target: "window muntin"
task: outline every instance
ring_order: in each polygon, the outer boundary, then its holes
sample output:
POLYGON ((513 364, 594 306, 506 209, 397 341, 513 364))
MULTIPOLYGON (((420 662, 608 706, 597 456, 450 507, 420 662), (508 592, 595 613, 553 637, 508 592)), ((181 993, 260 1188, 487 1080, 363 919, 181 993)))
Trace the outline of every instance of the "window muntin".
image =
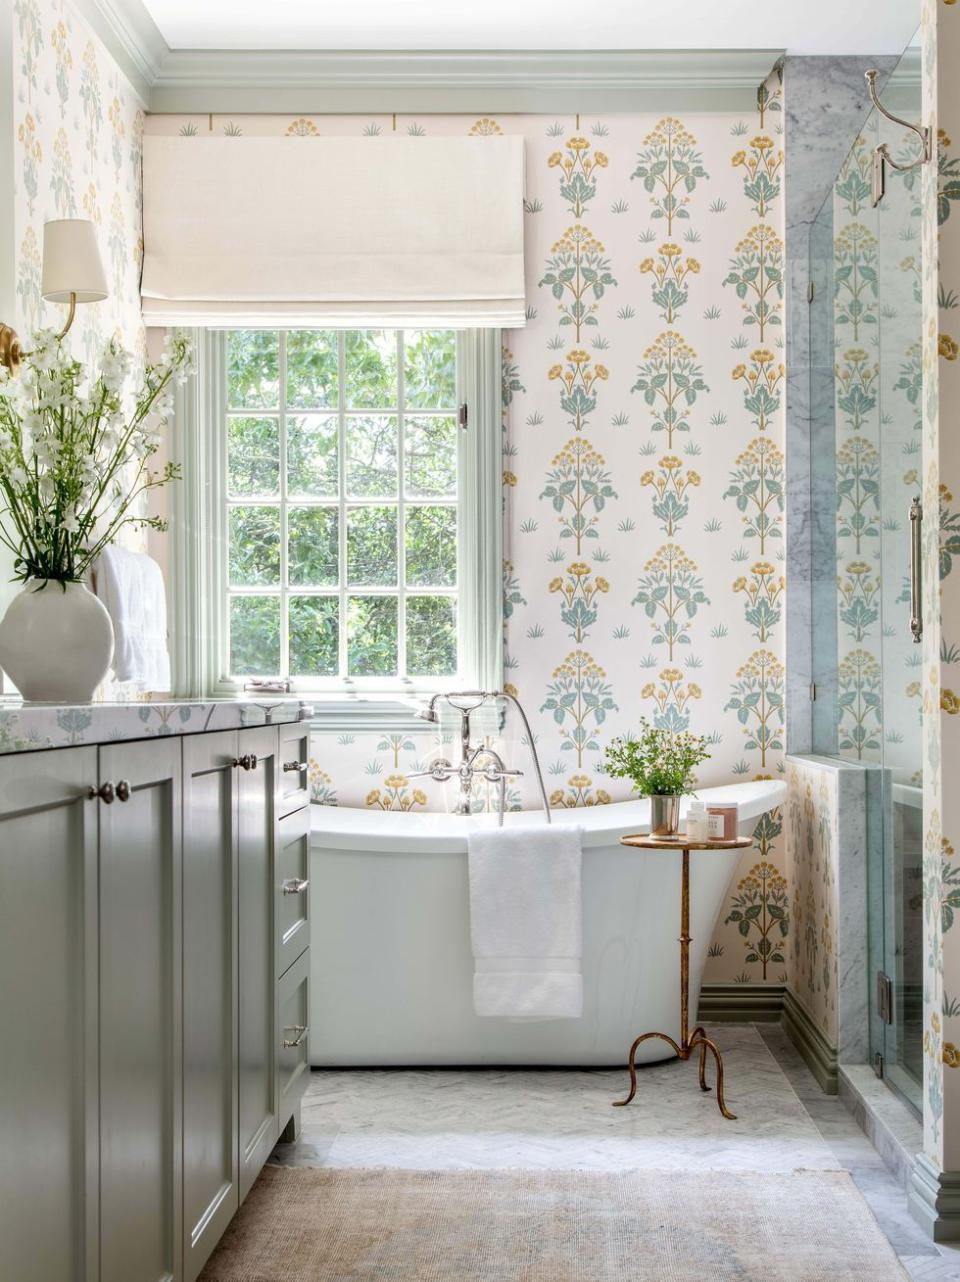
POLYGON ((458 509, 457 344, 455 331, 418 330, 310 331, 232 331, 227 334, 225 439, 226 485, 223 519, 226 588, 224 672, 231 678, 289 676, 302 686, 335 687, 344 682, 382 686, 420 678, 452 677, 458 671, 458 509))

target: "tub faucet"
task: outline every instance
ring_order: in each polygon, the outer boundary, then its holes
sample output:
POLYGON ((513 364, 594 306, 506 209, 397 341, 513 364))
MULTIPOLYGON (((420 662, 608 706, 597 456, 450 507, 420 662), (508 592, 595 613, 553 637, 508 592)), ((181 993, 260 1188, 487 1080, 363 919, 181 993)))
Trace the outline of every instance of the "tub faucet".
POLYGON ((500 755, 487 745, 471 743, 470 715, 490 700, 506 699, 516 707, 524 726, 548 824, 551 820, 546 792, 529 722, 518 700, 508 692, 463 691, 435 694, 417 715, 428 723, 439 724, 437 705, 441 699, 460 714, 460 761, 456 766, 444 757, 435 758, 426 770, 417 772, 409 777, 429 777, 439 782, 458 777, 459 793, 455 813, 465 815, 472 813, 473 783, 475 776, 499 785, 499 824, 502 825, 506 802, 506 784, 508 779, 522 777, 523 771, 507 769, 500 755))

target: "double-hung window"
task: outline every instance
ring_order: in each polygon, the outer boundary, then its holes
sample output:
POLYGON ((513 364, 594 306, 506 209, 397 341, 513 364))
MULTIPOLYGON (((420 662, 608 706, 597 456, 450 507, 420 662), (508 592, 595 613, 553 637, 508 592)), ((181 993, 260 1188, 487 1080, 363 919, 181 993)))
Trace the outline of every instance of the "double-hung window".
MULTIPOLYGON (((287 679, 293 691, 397 693, 484 683, 494 677, 499 638, 498 573, 489 556, 498 539, 499 495, 494 508, 496 451, 492 413, 493 333, 431 329, 293 330, 206 331, 201 337, 201 385, 196 407, 202 439, 193 453, 204 481, 192 484, 187 467, 186 519, 175 522, 181 538, 191 526, 209 542, 179 552, 196 562, 199 599, 193 607, 204 653, 184 663, 183 688, 196 671, 205 693, 225 693, 257 679, 287 679)), ((177 428, 190 459, 189 426, 177 428)))

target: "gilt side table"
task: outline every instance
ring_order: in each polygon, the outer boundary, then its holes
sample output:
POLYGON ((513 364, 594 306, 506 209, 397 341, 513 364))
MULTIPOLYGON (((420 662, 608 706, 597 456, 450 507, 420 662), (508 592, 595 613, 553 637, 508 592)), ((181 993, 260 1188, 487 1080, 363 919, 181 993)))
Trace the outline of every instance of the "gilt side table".
POLYGON ((624 1107, 634 1099, 637 1088, 635 1057, 639 1046, 646 1040, 657 1038, 669 1044, 680 1061, 687 1061, 694 1049, 699 1048, 699 1083, 703 1092, 710 1089, 706 1082, 706 1053, 709 1048, 714 1057, 717 1069, 717 1101, 721 1114, 729 1120, 737 1120, 725 1105, 723 1089, 724 1075, 723 1060, 717 1045, 706 1036, 705 1030, 699 1024, 689 1033, 689 947, 691 940, 689 930, 690 850, 725 850, 746 848, 752 844, 751 837, 738 837, 727 840, 693 841, 683 834, 671 838, 643 834, 622 837, 620 843, 630 847, 648 850, 672 850, 682 853, 680 933, 680 996, 681 1040, 679 1044, 665 1032, 652 1031, 643 1033, 634 1040, 629 1053, 630 1090, 626 1099, 615 1101, 614 1106, 624 1107))

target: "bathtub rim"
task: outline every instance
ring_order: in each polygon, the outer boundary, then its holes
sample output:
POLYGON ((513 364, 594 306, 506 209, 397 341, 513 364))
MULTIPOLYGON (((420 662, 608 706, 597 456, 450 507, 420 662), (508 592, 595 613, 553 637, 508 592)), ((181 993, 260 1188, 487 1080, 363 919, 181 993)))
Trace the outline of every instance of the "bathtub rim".
MULTIPOLYGON (((381 853, 466 853, 468 832, 496 827, 495 815, 460 816, 443 812, 402 812, 352 807, 328 806, 315 803, 311 806, 311 849, 381 853)), ((584 850, 617 844, 621 836, 649 831, 650 801, 646 798, 608 803, 600 806, 552 810, 553 824, 581 828, 584 850)), ((739 827, 748 830, 763 814, 783 804, 788 791, 785 780, 760 780, 705 788, 683 800, 680 818, 685 816, 688 803, 696 797, 708 804, 739 804, 739 827)), ((542 811, 530 810, 506 814, 505 827, 529 827, 545 823, 542 811)))

